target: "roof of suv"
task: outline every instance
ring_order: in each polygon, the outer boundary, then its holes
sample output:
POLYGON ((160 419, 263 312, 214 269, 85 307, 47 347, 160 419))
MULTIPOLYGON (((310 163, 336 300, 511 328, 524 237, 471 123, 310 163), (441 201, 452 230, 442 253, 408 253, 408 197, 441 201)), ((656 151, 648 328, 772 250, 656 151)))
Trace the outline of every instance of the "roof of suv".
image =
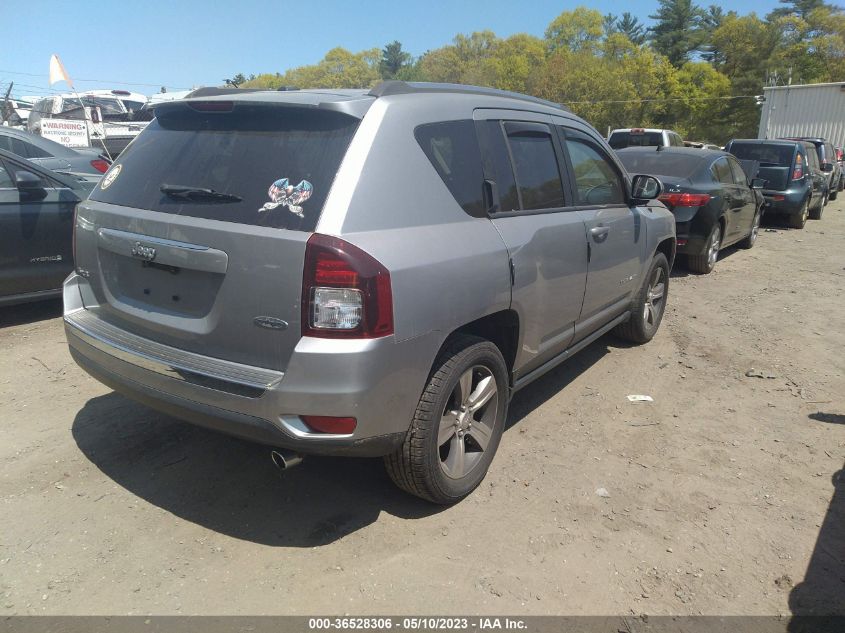
MULTIPOLYGON (((474 95, 532 104, 568 113, 569 109, 560 104, 519 93, 483 87, 457 84, 395 81, 383 81, 372 90, 360 89, 301 89, 283 88, 276 90, 217 88, 204 88, 196 90, 187 95, 186 100, 195 101, 210 101, 219 100, 222 96, 227 101, 273 103, 325 107, 361 117, 377 98, 399 95, 430 94, 455 95, 474 95)), ((161 103, 157 107, 172 107, 183 100, 161 103)))
POLYGON ((728 143, 738 143, 764 145, 783 145, 787 146, 789 145, 793 146, 803 141, 805 139, 731 139, 728 143))

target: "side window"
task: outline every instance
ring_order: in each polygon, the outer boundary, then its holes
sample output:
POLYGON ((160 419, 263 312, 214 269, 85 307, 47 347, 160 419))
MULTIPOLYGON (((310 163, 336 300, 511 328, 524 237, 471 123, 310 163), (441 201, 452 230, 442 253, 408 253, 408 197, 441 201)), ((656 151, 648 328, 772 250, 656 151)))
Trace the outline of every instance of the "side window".
POLYGON ((811 170, 818 171, 820 167, 817 154, 813 145, 805 148, 805 154, 807 158, 807 162, 811 170))
POLYGON ((625 203, 625 190, 622 178, 603 150, 586 135, 569 129, 561 128, 565 139, 565 146, 572 165, 575 184, 576 205, 604 205, 625 203))
POLYGON ((533 210, 559 208, 564 206, 563 190, 550 128, 546 124, 517 122, 507 122, 505 126, 523 210, 533 210))
POLYGON ((737 161, 732 159, 728 159, 729 164, 733 175, 734 182, 739 185, 748 186, 748 178, 741 166, 737 161))
POLYGON ((54 188, 55 184, 51 181, 49 181, 39 173, 24 166, 13 162, 6 162, 6 168, 13 180, 16 174, 21 171, 29 171, 40 178, 40 183, 43 188, 54 188))
POLYGON ((474 125, 471 120, 458 120, 420 125, 415 130, 415 136, 423 151, 457 202, 468 214, 478 217, 484 214, 483 201, 483 176, 480 151, 474 125))
POLYGON ((17 138, 6 136, 0 136, 0 148, 11 152, 12 153, 25 158, 27 157, 26 148, 26 143, 17 138))
POLYGON ((711 174, 712 172, 715 181, 727 184, 734 184, 733 176, 727 160, 725 157, 720 157, 711 167, 711 174))
POLYGON ((507 145, 504 135, 501 122, 496 120, 491 120, 482 122, 483 128, 482 136, 485 142, 485 157, 489 159, 488 172, 493 174, 498 189, 499 201, 499 211, 506 212, 520 209, 519 196, 507 145))
POLYGON ((28 158, 47 158, 52 156, 45 151, 29 142, 21 141, 20 142, 26 152, 22 155, 28 158))
POLYGON ((16 188, 11 176, 4 166, 2 162, 0 162, 0 189, 16 188))

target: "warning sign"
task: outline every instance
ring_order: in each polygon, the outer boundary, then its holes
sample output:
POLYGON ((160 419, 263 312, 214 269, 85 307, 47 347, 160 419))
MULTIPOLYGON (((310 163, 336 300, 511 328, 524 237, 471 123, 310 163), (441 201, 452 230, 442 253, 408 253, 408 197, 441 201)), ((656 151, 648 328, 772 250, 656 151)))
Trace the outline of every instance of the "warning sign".
POLYGON ((45 119, 41 119, 41 136, 49 139, 68 147, 87 147, 89 143, 85 122, 65 119, 45 119))

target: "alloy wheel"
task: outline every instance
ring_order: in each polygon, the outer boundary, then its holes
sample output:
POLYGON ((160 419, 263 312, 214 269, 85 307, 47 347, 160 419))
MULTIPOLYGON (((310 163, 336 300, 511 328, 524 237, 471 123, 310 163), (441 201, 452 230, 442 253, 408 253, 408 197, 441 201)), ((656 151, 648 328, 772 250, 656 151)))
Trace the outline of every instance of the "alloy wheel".
POLYGON ((721 230, 719 225, 717 225, 712 232, 710 242, 708 245, 707 255, 708 265, 711 269, 715 266, 719 253, 721 238, 721 230))
POLYGON ((654 326, 657 322, 663 310, 665 293, 666 288, 663 267, 656 267, 648 286, 643 312, 644 321, 650 326, 654 326))
POLYGON ((441 468, 446 475, 453 479, 459 479, 470 473, 482 460, 482 456, 487 449, 493 436, 499 403, 498 385, 494 376, 490 369, 483 365, 475 365, 463 373, 454 388, 441 416, 437 442, 441 468))
POLYGON ((750 238, 750 244, 754 244, 758 236, 760 226, 761 222, 761 213, 757 212, 755 215, 751 231, 750 238))

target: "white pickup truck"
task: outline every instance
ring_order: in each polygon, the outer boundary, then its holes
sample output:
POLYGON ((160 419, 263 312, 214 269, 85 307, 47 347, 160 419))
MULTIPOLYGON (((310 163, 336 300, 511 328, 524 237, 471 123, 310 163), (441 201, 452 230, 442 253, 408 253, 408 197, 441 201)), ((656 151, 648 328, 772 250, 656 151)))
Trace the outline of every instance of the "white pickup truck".
POLYGON ((74 94, 70 93, 46 97, 37 101, 34 105, 27 121, 27 130, 69 147, 102 147, 114 159, 146 126, 149 121, 135 120, 135 113, 140 110, 147 100, 144 95, 118 90, 97 90, 74 94))

